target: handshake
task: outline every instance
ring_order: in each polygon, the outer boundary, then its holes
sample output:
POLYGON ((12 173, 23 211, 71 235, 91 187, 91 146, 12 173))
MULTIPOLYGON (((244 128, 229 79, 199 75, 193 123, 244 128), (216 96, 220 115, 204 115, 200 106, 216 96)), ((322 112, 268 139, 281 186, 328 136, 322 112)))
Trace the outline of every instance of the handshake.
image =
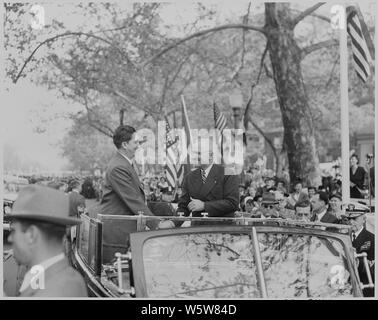
MULTIPOLYGON (((203 211, 205 208, 205 203, 202 201, 198 199, 196 199, 190 198, 191 201, 189 203, 187 207, 188 208, 190 212, 197 211, 203 211)), ((165 229, 174 228, 176 227, 175 223, 171 220, 162 220, 164 221, 160 221, 158 226, 157 229, 165 229)), ((181 212, 178 212, 179 216, 181 212)))

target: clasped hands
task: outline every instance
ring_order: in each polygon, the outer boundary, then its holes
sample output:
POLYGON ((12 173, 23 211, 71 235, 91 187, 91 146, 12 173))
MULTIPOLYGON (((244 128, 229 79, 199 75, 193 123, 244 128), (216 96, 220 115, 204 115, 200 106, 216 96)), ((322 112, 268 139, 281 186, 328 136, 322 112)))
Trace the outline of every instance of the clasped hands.
POLYGON ((203 211, 205 208, 205 203, 202 201, 198 199, 189 198, 191 199, 191 200, 187 206, 190 211, 203 211))

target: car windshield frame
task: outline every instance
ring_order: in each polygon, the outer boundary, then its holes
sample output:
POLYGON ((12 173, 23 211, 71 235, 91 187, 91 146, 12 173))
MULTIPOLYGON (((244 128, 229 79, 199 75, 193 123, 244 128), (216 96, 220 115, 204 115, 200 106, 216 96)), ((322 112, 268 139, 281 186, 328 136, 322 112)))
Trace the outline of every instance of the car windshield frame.
POLYGON ((336 240, 341 244, 350 276, 350 281, 353 291, 353 297, 362 296, 362 292, 359 285, 359 280, 357 277, 356 269, 352 262, 354 258, 351 241, 348 235, 320 229, 309 229, 298 227, 253 225, 233 225, 231 226, 203 226, 186 228, 166 229, 144 232, 138 232, 130 234, 130 240, 132 256, 132 261, 134 277, 134 281, 136 296, 142 298, 153 298, 148 296, 147 289, 145 269, 143 254, 144 243, 149 240, 154 238, 188 234, 215 233, 240 234, 251 235, 252 247, 253 247, 257 272, 257 282, 261 298, 268 298, 262 264, 259 244, 256 236, 263 233, 278 234, 290 234, 314 236, 320 238, 336 240))

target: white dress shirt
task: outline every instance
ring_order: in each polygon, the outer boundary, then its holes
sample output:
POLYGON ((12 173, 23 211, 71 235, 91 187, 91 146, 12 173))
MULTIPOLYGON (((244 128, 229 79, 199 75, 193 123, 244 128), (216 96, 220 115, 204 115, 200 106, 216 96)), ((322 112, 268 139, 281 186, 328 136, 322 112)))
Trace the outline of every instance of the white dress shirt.
POLYGON ((65 257, 64 252, 53 257, 48 259, 37 265, 35 265, 31 268, 29 270, 25 275, 20 291, 21 292, 25 291, 31 284, 32 279, 37 275, 30 272, 34 269, 35 270, 39 270, 41 269, 45 271, 48 268, 60 261, 64 259, 65 257), (38 267, 38 269, 34 268, 38 267))
POLYGON ((355 238, 354 239, 356 239, 363 229, 363 225, 357 232, 353 232, 352 235, 352 239, 353 241, 353 234, 355 238))
POLYGON ((203 170, 205 174, 206 179, 207 178, 210 171, 213 165, 214 164, 210 164, 205 170, 203 170))

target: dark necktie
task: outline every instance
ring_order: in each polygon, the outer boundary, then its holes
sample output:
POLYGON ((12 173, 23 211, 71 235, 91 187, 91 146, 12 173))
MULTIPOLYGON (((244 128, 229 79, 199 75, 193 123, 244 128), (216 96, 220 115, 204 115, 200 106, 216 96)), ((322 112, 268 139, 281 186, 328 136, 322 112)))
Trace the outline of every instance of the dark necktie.
POLYGON ((352 236, 352 242, 354 242, 356 238, 356 235, 353 231, 352 236))
POLYGON ((206 175, 205 170, 201 169, 201 171, 202 183, 205 184, 206 180, 206 175))

